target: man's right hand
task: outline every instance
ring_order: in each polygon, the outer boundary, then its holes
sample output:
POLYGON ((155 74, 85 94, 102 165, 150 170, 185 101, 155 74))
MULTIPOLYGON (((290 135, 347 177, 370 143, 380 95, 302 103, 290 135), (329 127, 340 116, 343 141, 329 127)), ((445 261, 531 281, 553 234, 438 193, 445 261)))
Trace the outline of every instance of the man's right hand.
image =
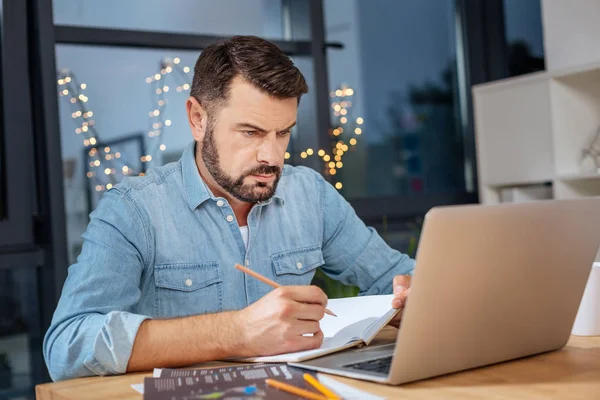
POLYGON ((317 286, 282 286, 270 292, 259 300, 246 308, 236 312, 236 318, 243 340, 242 352, 241 356, 265 356, 306 350, 318 348, 323 340, 323 335, 318 322, 323 318, 328 296, 317 286))

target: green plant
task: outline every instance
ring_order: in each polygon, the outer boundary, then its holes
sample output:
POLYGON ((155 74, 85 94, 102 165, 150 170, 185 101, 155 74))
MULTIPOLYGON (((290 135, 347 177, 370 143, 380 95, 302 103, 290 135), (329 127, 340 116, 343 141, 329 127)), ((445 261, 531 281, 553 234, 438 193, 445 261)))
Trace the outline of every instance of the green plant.
POLYGON ((355 286, 346 285, 329 277, 319 268, 318 268, 313 279, 313 284, 319 287, 326 293, 329 298, 337 298, 350 297, 357 296, 359 292, 359 288, 355 286))

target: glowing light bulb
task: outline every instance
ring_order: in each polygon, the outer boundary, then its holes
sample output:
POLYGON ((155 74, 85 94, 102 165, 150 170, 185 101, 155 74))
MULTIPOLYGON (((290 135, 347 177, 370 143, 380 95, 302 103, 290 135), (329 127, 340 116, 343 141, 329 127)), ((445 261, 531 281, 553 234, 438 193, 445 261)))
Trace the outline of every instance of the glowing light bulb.
POLYGON ((307 154, 306 152, 302 152, 300 155, 302 159, 303 157, 303 159, 307 158, 307 154))
POLYGON ((356 145, 357 141, 355 138, 351 138, 349 142, 352 146, 356 145))
POLYGON ((289 152, 285 152, 284 158, 286 159, 290 159, 291 155, 289 152))
POLYGON ((310 148, 306 150, 307 155, 313 155, 313 150, 314 149, 310 148))
POLYGON ((341 190, 343 186, 341 182, 337 182, 335 185, 336 189, 340 190, 340 188, 341 190))
POLYGON ((162 144, 159 146, 159 147, 161 151, 167 150, 166 149, 166 145, 162 144))
POLYGON ((318 156, 323 157, 325 155, 325 151, 321 149, 318 151, 318 156))
POLYGON ((356 129, 355 127, 355 134, 358 135, 362 134, 362 129, 357 127, 356 129))
POLYGON ((347 118, 346 117, 342 117, 340 120, 341 123, 344 124, 347 122, 347 118))

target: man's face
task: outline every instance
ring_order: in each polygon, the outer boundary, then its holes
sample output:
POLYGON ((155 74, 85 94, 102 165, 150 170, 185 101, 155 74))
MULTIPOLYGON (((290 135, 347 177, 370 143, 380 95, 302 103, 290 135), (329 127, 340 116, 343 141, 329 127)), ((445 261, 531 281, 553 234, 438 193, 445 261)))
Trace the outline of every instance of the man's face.
POLYGON ((208 119, 202 140, 201 158, 211 176, 222 189, 240 201, 251 203, 268 200, 274 195, 284 163, 284 157, 290 138, 290 130, 296 124, 297 108, 297 98, 292 98, 281 100, 264 93, 246 81, 238 77, 232 81, 227 104, 219 109, 216 116, 208 115, 208 119))

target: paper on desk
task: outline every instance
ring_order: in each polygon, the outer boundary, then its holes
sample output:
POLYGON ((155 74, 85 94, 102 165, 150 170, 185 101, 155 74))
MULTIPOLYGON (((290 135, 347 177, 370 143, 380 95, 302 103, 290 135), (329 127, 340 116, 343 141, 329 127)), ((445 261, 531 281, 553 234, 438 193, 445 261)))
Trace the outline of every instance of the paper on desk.
MULTIPOLYGON (((328 376, 319 373, 317 376, 318 380, 345 400, 385 400, 385 398, 368 393, 340 382, 328 376)), ((144 394, 144 383, 132 384, 131 387, 140 394, 144 394)), ((153 377, 160 377, 161 369, 154 369, 153 377)))
POLYGON ((329 376, 318 373, 317 376, 318 380, 324 385, 329 388, 345 400, 385 400, 386 398, 370 394, 370 393, 357 389, 353 387, 340 382, 334 379, 329 376))
MULTIPOLYGON (((142 383, 138 384, 132 384, 131 386, 133 389, 141 394, 145 393, 144 392, 144 384, 142 383)), ((163 370, 159 368, 155 368, 153 371, 153 377, 155 378, 159 378, 161 375, 161 371, 163 370)))

